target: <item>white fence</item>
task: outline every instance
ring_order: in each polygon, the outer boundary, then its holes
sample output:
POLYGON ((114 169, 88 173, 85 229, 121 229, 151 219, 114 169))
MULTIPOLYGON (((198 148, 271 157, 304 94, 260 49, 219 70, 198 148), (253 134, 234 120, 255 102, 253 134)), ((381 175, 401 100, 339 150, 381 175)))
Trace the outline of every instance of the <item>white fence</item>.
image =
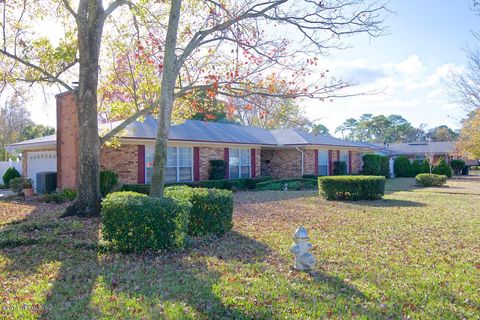
POLYGON ((16 161, 8 160, 10 161, 6 161, 0 162, 0 184, 3 184, 3 180, 2 178, 4 174, 9 167, 14 167, 20 172, 18 173, 22 173, 22 165, 21 161, 16 161))

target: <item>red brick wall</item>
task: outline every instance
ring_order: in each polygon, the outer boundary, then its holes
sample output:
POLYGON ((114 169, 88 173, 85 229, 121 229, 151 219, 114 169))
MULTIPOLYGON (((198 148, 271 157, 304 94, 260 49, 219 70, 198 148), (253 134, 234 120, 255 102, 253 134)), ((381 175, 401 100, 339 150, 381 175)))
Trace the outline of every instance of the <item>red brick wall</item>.
POLYGON ((362 158, 363 154, 359 152, 352 151, 351 154, 351 167, 352 165, 351 172, 352 174, 357 173, 362 169, 363 162, 362 158))
POLYGON ((134 184, 138 183, 138 145, 131 145, 123 144, 117 148, 103 146, 101 152, 101 170, 107 169, 116 172, 119 176, 119 183, 134 184))
POLYGON ((210 166, 210 160, 223 160, 224 158, 224 148, 222 147, 200 147, 200 157, 199 166, 200 176, 200 180, 208 180, 209 178, 210 166))
POLYGON ((70 91, 60 94, 56 96, 57 110, 57 184, 59 188, 75 188, 77 179, 78 140, 77 123, 77 110, 74 93, 70 91))
POLYGON ((315 173, 315 156, 316 150, 305 150, 304 153, 304 174, 309 174, 314 175, 315 173))
MULTIPOLYGON (((298 177, 302 175, 301 170, 301 154, 298 150, 292 149, 278 149, 274 150, 262 150, 261 152, 262 166, 261 170, 263 175, 269 175, 276 179, 281 178, 294 177, 298 177)), ((314 158, 312 161, 314 162, 314 158)))
MULTIPOLYGON (((208 180, 209 178, 210 164, 210 160, 224 160, 224 147, 200 147, 200 159, 199 163, 200 167, 199 169, 200 173, 200 180, 208 180)), ((255 165, 256 176, 261 176, 261 154, 260 149, 256 148, 255 151, 256 162, 255 165)))

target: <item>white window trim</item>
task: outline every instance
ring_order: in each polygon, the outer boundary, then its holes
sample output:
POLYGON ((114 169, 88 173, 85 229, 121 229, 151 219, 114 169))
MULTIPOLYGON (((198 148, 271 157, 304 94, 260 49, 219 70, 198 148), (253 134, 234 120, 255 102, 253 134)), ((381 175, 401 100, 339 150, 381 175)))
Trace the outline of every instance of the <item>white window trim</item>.
MULTIPOLYGON (((168 147, 176 148, 176 161, 177 165, 175 166, 168 166, 168 159, 167 162, 166 168, 176 168, 176 181, 173 182, 191 182, 193 181, 194 169, 194 160, 193 147, 185 146, 167 146, 167 154, 168 152, 168 147), (191 166, 181 166, 179 165, 180 161, 180 155, 178 151, 178 148, 189 148, 191 151, 191 166), (191 168, 191 176, 189 181, 180 181, 180 172, 179 168, 191 168)), ((145 162, 145 184, 147 184, 151 183, 151 181, 147 181, 147 162, 146 160, 145 162)), ((147 156, 147 151, 149 147, 151 148, 151 146, 146 146, 145 147, 145 161, 147 156)), ((153 151, 155 147, 153 145, 153 151)), ((170 183, 172 182, 167 182, 170 183)))
POLYGON ((251 161, 252 163, 251 154, 251 149, 245 148, 229 148, 229 167, 228 178, 230 179, 238 179, 242 178, 241 175, 241 167, 247 165, 242 165, 241 157, 240 154, 240 150, 247 150, 249 153, 249 160, 250 160, 248 165, 249 169, 248 178, 252 177, 251 176, 251 161), (235 178, 236 177, 231 177, 231 173, 230 166, 231 168, 230 159, 231 150, 238 150, 238 156, 239 160, 238 169, 238 176, 235 178))

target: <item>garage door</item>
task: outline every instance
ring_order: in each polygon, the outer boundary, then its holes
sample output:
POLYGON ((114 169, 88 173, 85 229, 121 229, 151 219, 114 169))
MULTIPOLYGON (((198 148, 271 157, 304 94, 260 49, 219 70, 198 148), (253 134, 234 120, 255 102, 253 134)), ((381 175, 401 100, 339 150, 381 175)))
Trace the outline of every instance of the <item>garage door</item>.
POLYGON ((28 152, 28 166, 27 168, 28 178, 32 179, 34 183, 34 187, 36 190, 36 174, 39 172, 57 172, 57 166, 56 151, 44 151, 40 152, 28 152))

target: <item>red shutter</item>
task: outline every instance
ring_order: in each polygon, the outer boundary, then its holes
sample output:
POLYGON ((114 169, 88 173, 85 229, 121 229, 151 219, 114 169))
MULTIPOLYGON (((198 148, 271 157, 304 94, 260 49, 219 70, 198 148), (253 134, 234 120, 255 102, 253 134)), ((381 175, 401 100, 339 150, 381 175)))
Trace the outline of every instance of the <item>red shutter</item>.
POLYGON ((228 179, 229 177, 229 148, 224 148, 224 160, 226 169, 225 172, 225 179, 228 179))
POLYGON ((145 145, 138 145, 138 162, 137 160, 138 168, 137 183, 140 184, 145 184, 145 145))
POLYGON ((194 181, 199 181, 200 179, 200 151, 199 147, 194 147, 193 150, 193 156, 194 160, 193 167, 193 171, 194 181))
POLYGON ((251 151, 251 177, 254 178, 256 177, 256 154, 255 149, 252 148, 251 151))
POLYGON ((328 150, 328 168, 329 170, 328 175, 332 175, 333 173, 333 150, 328 150))
POLYGON ((314 167, 315 165, 314 169, 315 175, 318 176, 318 161, 319 155, 319 151, 318 149, 314 151, 315 160, 314 161, 314 167))
POLYGON ((349 150, 348 153, 348 169, 347 169, 349 174, 351 174, 352 170, 352 151, 349 150))

